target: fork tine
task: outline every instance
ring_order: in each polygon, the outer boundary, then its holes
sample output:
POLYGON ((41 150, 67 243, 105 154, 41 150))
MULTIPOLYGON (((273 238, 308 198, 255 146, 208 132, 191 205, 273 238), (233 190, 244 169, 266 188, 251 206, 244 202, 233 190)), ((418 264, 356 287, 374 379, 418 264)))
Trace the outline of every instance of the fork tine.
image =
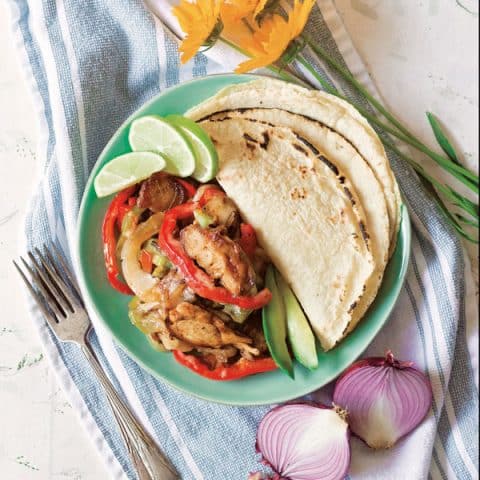
POLYGON ((25 284, 48 323, 54 332, 56 333, 56 329, 58 324, 56 319, 54 315, 49 311, 42 300, 42 298, 34 288, 30 282, 17 263, 14 261, 12 262, 23 280, 25 284))
POLYGON ((69 291, 69 289, 62 278, 54 271, 38 248, 34 248, 35 251, 38 257, 43 268, 48 274, 52 283, 59 294, 65 301, 70 311, 74 313, 74 305, 78 305, 78 303, 69 291))
MULTIPOLYGON (((50 254, 45 244, 43 246, 43 254, 45 259, 48 260, 48 265, 50 266, 60 279, 62 279, 67 289, 68 286, 69 290, 71 290, 70 285, 68 285, 65 279, 65 275, 60 269, 58 265, 50 254)), ((45 263, 47 263, 46 260, 45 263)))
POLYGON ((50 283, 41 270, 35 260, 29 255, 33 263, 33 268, 27 263, 23 257, 20 258, 25 268, 30 274, 35 285, 42 295, 46 303, 56 316, 58 322, 61 318, 65 318, 66 314, 65 310, 57 300, 53 291, 52 291, 50 283))
MULTIPOLYGON (((74 277, 71 270, 68 265, 66 260, 64 256, 60 250, 55 244, 56 243, 51 243, 51 247, 53 248, 54 252, 60 263, 69 281, 72 291, 77 295, 78 299, 82 305, 80 290, 78 283, 74 277)), ((53 259, 46 245, 44 245, 44 249, 48 258, 53 265, 54 263, 53 259)))
POLYGON ((65 301, 61 291, 51 277, 42 262, 39 263, 35 257, 29 250, 27 254, 33 266, 50 293, 53 300, 61 309, 65 313, 61 316, 65 317, 68 311, 73 311, 69 303, 65 301))

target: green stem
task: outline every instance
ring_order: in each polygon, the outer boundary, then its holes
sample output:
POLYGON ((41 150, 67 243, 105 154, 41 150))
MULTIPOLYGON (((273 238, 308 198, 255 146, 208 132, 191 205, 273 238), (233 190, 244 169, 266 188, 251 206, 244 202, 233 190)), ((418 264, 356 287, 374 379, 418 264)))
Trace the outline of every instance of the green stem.
MULTIPOLYGON (((334 60, 330 58, 328 54, 307 35, 303 33, 303 38, 313 51, 323 59, 359 91, 363 96, 403 134, 403 138, 399 137, 400 138, 424 153, 434 160, 447 170, 451 169, 465 176, 474 182, 478 184, 479 179, 477 175, 463 167, 456 164, 449 159, 447 159, 430 149, 417 138, 398 120, 373 96, 363 86, 354 76, 334 60)), ((476 191, 478 192, 478 186, 476 191)))
MULTIPOLYGON (((350 101, 327 82, 320 75, 309 63, 303 56, 299 55, 295 58, 311 73, 328 92, 350 103, 368 120, 373 124, 408 144, 428 154, 423 145, 418 145, 405 135, 380 120, 377 116, 372 114, 360 105, 350 101)), ((439 163, 453 176, 458 179, 461 183, 465 184, 469 189, 478 194, 479 190, 477 185, 456 170, 459 166, 456 164, 439 156, 439 163), (455 169, 451 168, 451 165, 455 165, 455 169)))
POLYGON ((308 71, 309 71, 314 78, 318 80, 321 85, 324 89, 326 91, 331 94, 335 95, 339 95, 338 91, 333 87, 324 79, 317 72, 305 58, 301 55, 297 55, 296 60, 308 71))
MULTIPOLYGON (((358 111, 373 124, 408 144, 429 155, 424 149, 416 145, 407 137, 402 134, 400 134, 394 129, 388 125, 382 122, 375 116, 362 107, 354 104, 358 111)), ((475 193, 479 194, 479 186, 454 169, 450 168, 449 162, 440 156, 441 161, 436 162, 441 165, 453 176, 475 193)), ((337 95, 341 98, 347 99, 341 95, 337 95)))
POLYGON ((458 198, 452 192, 450 188, 444 185, 428 174, 422 166, 417 162, 409 157, 401 151, 392 143, 387 140, 384 140, 384 145, 398 156, 411 165, 417 173, 427 180, 434 187, 448 198, 450 201, 473 217, 478 220, 478 213, 466 208, 462 204, 458 203, 458 198))
POLYGON ((467 233, 458 222, 457 218, 454 217, 432 186, 432 183, 439 187, 443 188, 444 186, 440 184, 432 177, 430 177, 418 163, 404 154, 392 143, 386 142, 386 146, 404 160, 408 162, 419 174, 424 180, 427 185, 432 189, 432 193, 435 197, 437 201, 437 204, 449 222, 459 234, 467 240, 473 243, 479 243, 479 240, 474 238, 467 233))

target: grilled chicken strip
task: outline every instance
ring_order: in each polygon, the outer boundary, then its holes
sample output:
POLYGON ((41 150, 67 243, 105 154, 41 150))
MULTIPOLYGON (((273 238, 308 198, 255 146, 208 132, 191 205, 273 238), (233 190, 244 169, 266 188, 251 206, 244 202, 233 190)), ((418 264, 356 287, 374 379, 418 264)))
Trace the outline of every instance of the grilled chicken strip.
POLYGON ((233 201, 224 195, 215 195, 204 205, 203 209, 209 216, 213 218, 215 225, 224 226, 229 229, 238 227, 239 221, 239 214, 233 201))
POLYGON ((252 342, 250 338, 246 336, 238 334, 224 324, 222 320, 212 313, 198 306, 185 302, 181 302, 176 308, 169 312, 168 318, 166 321, 166 325, 170 332, 177 338, 196 346, 204 347, 217 348, 227 345, 239 345, 248 344, 252 342))
POLYGON ((181 241, 188 255, 192 258, 213 278, 219 280, 222 285, 234 295, 239 295, 249 293, 255 285, 256 274, 250 261, 239 245, 229 238, 221 233, 221 228, 204 229, 195 223, 186 227, 181 231, 180 236, 181 241))
POLYGON ((195 300, 195 294, 186 284, 184 279, 174 267, 161 279, 156 287, 157 300, 165 314, 170 310, 176 307, 180 303, 185 301, 192 302, 195 300))
POLYGON ((189 343, 175 337, 167 328, 165 321, 166 317, 166 313, 162 306, 155 302, 144 303, 140 302, 136 308, 129 313, 134 324, 144 332, 150 334, 155 333, 163 345, 168 350, 179 350, 184 352, 191 351, 194 347, 189 343))

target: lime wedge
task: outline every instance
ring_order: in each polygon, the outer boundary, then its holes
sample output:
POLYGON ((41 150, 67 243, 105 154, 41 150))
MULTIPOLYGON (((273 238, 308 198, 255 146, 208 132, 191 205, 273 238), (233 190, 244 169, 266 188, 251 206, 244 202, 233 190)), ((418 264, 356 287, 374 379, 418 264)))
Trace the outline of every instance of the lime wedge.
POLYGON ((200 182, 205 183, 211 180, 216 176, 218 169, 218 156, 214 145, 208 134, 194 121, 180 115, 170 115, 165 118, 174 125, 180 128, 190 141, 195 153, 196 165, 192 177, 200 182))
POLYGON ((129 133, 129 142, 133 151, 149 151, 163 154, 166 161, 165 171, 173 175, 183 177, 187 177, 191 175, 195 168, 195 156, 194 151, 186 136, 182 132, 181 130, 160 117, 152 115, 138 118, 132 122, 129 133))
POLYGON ((98 197, 103 197, 119 191, 137 183, 149 177, 155 172, 163 170, 166 164, 165 159, 159 154, 151 152, 132 152, 118 156, 105 165, 97 175, 94 181, 94 187, 98 197))

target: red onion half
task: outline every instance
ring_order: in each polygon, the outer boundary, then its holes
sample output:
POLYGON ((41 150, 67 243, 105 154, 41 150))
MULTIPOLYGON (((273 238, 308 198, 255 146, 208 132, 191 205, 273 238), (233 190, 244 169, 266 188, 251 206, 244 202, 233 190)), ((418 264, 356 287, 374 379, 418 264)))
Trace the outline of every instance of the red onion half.
POLYGON ((322 405, 301 403, 299 404, 288 404, 274 408, 264 416, 259 426, 257 434, 257 450, 262 454, 264 462, 270 466, 276 474, 273 478, 285 480, 339 480, 345 478, 350 462, 349 428, 345 420, 345 413, 338 408, 330 408, 322 405))
POLYGON ((432 401, 432 391, 430 383, 425 374, 413 367, 413 362, 404 362, 394 359, 392 352, 388 350, 385 357, 374 357, 362 360, 355 363, 343 373, 336 383, 333 398, 335 405, 339 405, 348 412, 348 421, 351 431, 373 448, 390 448, 401 438, 414 429, 425 417, 430 408, 432 401))

